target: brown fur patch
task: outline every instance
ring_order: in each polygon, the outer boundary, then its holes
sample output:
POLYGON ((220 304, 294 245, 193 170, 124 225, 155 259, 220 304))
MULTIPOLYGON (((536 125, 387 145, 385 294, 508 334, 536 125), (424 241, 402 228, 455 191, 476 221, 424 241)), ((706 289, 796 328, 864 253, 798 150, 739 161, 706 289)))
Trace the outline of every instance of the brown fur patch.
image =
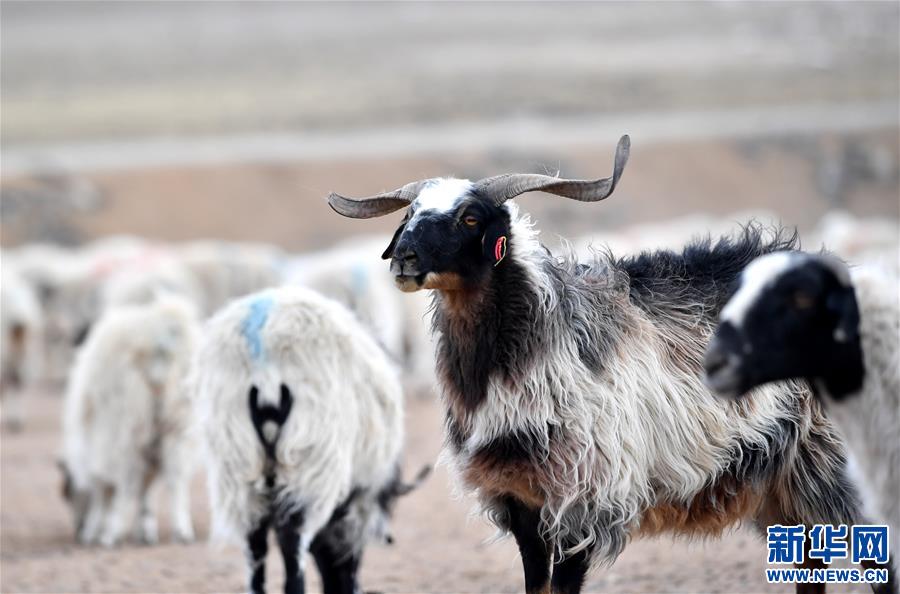
POLYGON ((498 498, 506 496, 512 496, 528 506, 537 508, 543 506, 546 497, 540 487, 540 480, 537 475, 533 464, 527 461, 516 461, 506 462, 491 458, 473 456, 468 462, 463 470, 462 477, 466 484, 471 488, 479 489, 483 494, 498 498))
POLYGON ((431 272, 426 275, 422 283, 421 287, 425 289, 434 289, 448 291, 455 291, 463 289, 465 285, 465 281, 459 274, 450 272, 440 273, 435 273, 431 272))
POLYGON ((464 326, 476 322, 476 317, 480 310, 483 297, 483 294, 476 289, 459 287, 455 290, 446 289, 440 292, 440 296, 442 304, 446 311, 453 320, 454 325, 460 325, 464 326))
POLYGON ((744 519, 753 519, 762 505, 764 495, 749 485, 720 484, 712 486, 700 492, 687 504, 672 502, 659 504, 645 511, 642 517, 639 532, 640 536, 651 536, 667 532, 687 536, 718 536, 727 528, 736 524, 744 519))

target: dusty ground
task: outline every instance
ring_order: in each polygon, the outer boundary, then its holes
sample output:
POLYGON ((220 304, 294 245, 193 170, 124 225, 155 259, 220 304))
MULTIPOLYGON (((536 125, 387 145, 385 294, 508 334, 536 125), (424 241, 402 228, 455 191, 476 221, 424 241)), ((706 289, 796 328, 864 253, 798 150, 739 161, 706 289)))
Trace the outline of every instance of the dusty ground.
MULTIPOLYGON (((243 557, 237 546, 214 547, 207 543, 208 514, 202 477, 198 476, 193 493, 193 509, 199 542, 189 545, 168 544, 167 518, 162 517, 162 545, 152 547, 132 545, 112 550, 76 546, 68 516, 59 493, 59 478, 54 464, 58 443, 59 397, 36 393, 27 400, 27 428, 18 434, 3 433, 0 466, 0 592, 239 592, 244 588, 243 557)), ((469 517, 470 502, 452 497, 449 479, 444 468, 439 468, 426 484, 399 505, 394 525, 395 546, 370 548, 365 558, 362 579, 364 588, 389 592, 516 592, 523 588, 518 557, 513 541, 485 543, 494 532, 482 519, 469 517)), ((768 586, 764 576, 766 549, 762 540, 740 529, 722 539, 702 544, 665 539, 633 542, 612 568, 595 572, 589 579, 587 592, 789 592, 792 588, 768 586)), ((431 399, 417 398, 410 401, 406 424, 408 432, 406 469, 409 473, 436 459, 442 443, 439 405, 431 399)), ((273 592, 280 588, 282 572, 275 551, 269 553, 269 582, 273 592)), ((837 588, 833 591, 868 592, 867 588, 837 588)), ((318 589, 317 577, 310 571, 312 589, 318 589)))

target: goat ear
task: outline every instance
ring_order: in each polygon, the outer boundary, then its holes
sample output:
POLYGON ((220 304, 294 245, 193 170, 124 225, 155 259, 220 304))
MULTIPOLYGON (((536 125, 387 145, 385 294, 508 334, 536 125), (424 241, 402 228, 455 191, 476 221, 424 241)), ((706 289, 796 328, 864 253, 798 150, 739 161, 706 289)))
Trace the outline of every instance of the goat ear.
POLYGON ((483 257, 495 267, 506 257, 509 247, 508 243, 509 229, 508 221, 499 218, 488 224, 482 239, 483 257))
POLYGON ((382 259, 386 260, 390 259, 393 255, 393 253, 400 236, 404 230, 407 222, 408 222, 408 216, 403 219, 402 222, 395 232, 388 245, 381 257, 382 259))
POLYGON ((838 342, 846 343, 858 340, 860 319, 857 301, 852 287, 848 287, 843 290, 830 294, 827 299, 827 308, 837 319, 834 331, 834 339, 838 342))

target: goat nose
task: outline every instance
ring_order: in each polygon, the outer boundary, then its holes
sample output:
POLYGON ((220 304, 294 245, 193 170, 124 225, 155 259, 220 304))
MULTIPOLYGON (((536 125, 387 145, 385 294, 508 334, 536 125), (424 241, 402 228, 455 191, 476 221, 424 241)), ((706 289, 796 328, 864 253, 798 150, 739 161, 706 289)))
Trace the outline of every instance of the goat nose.
POLYGON ((729 361, 725 351, 717 339, 713 339, 710 343, 706 352, 703 363, 706 372, 711 375, 725 367, 729 361))
POLYGON ((704 369, 703 380, 707 387, 720 395, 735 398, 741 394, 741 385, 744 380, 739 358, 730 351, 722 342, 720 338, 716 337, 710 342, 704 358, 703 365, 704 369))
POLYGON ((399 263, 412 263, 417 260, 417 256, 414 250, 407 244, 402 244, 397 246, 394 252, 393 259, 399 263))
POLYGON ((391 271, 396 275, 413 275, 418 274, 419 260, 417 253, 412 249, 407 246, 398 246, 394 253, 391 264, 391 271))

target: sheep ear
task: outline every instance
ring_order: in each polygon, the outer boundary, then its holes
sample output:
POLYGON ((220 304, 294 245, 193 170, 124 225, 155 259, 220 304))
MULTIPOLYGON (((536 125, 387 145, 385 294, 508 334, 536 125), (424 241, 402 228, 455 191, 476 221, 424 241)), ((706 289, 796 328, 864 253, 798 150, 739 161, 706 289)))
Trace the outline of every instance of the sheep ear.
POLYGON ((397 496, 404 496, 410 493, 416 489, 425 481, 432 471, 432 466, 427 464, 421 468, 412 482, 413 483, 399 483, 396 487, 394 494, 397 496))
POLYGON ((91 327, 91 323, 86 323, 79 328, 72 340, 72 347, 80 347, 86 340, 90 332, 91 327))
POLYGON ((838 318, 834 331, 834 340, 842 343, 852 342, 859 339, 859 332, 860 316, 857 301, 852 286, 832 294, 827 299, 827 308, 838 318))
POLYGON ((508 224, 505 220, 499 219, 490 223, 485 230, 482 240, 482 246, 484 258, 494 266, 498 265, 503 261, 507 254, 509 247, 508 243, 509 229, 508 224))
POLYGON ((403 219, 403 220, 399 227, 396 230, 387 247, 381 256, 382 259, 386 260, 390 259, 393 255, 393 253, 400 236, 405 228, 406 224, 408 220, 408 216, 403 219))

